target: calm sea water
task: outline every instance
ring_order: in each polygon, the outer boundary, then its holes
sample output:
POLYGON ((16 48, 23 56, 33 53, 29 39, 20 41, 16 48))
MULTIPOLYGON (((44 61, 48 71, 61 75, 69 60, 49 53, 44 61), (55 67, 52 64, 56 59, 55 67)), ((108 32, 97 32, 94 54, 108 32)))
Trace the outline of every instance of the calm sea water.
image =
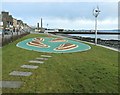
MULTIPOLYGON (((103 39, 104 40, 120 40, 120 39, 119 39, 120 35, 106 35, 108 34, 104 35, 99 34, 98 36, 97 34, 97 38, 103 39)), ((95 38, 95 34, 68 34, 72 36, 77 36, 88 37, 95 38)), ((99 30, 99 32, 120 32, 120 29, 119 31, 117 30, 99 30)))

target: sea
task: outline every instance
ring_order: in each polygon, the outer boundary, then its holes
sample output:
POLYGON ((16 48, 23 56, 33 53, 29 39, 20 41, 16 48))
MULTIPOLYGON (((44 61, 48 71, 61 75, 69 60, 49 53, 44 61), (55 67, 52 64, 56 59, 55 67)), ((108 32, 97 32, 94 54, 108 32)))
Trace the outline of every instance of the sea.
MULTIPOLYGON (((98 38, 105 40, 120 40, 120 35, 106 35, 108 34, 102 35, 104 34, 98 34, 97 37, 98 38)), ((86 37, 95 38, 95 34, 69 34, 67 35, 73 36, 77 36, 86 37)), ((120 32, 120 30, 98 30, 98 32, 118 32, 116 33, 120 32)), ((2 32, 0 29, 0 34, 1 36, 2 32)))
MULTIPOLYGON (((98 38, 105 40, 120 40, 120 35, 114 35, 112 34, 113 35, 108 34, 110 35, 104 34, 98 34, 97 37, 98 38)), ((69 34, 67 35, 73 36, 77 36, 86 37, 95 38, 95 34, 69 34)), ((97 30, 100 32, 116 32, 114 33, 118 32, 116 33, 120 32, 120 30, 97 30)))

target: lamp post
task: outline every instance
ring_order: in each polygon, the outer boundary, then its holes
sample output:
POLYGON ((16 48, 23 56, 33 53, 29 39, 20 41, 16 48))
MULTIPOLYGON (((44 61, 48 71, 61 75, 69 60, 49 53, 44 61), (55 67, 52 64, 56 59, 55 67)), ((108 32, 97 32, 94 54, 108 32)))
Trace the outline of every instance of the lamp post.
POLYGON ((95 17, 95 45, 97 45, 97 18, 100 12, 99 7, 97 7, 97 8, 93 10, 93 14, 95 17))

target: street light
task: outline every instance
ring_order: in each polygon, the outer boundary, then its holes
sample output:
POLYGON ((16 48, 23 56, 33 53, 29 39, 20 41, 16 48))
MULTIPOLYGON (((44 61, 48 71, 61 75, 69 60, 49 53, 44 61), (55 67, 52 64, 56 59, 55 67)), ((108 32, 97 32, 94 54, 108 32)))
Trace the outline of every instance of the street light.
POLYGON ((97 7, 97 8, 93 10, 93 14, 95 17, 95 45, 97 45, 97 18, 100 12, 99 7, 97 7))

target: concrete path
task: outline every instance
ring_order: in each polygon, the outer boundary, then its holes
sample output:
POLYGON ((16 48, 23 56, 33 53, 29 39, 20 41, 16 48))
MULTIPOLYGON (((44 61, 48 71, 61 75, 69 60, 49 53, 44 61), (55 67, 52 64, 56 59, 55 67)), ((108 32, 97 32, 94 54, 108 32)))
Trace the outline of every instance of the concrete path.
POLYGON ((12 72, 8 75, 19 76, 29 76, 33 74, 30 72, 24 72, 18 71, 14 71, 12 72))
POLYGON ((48 58, 53 56, 45 55, 40 55, 43 57, 48 57, 48 58))
MULTIPOLYGON (((55 37, 67 38, 73 40, 82 42, 94 45, 96 44, 90 42, 79 40, 71 38, 66 37, 64 36, 56 35, 50 34, 55 37)), ((98 46, 109 49, 115 51, 120 52, 120 50, 118 49, 117 49, 110 47, 98 44, 96 45, 98 46)))
MULTIPOLYGON (((18 81, 0 81, 0 88, 20 88, 23 83, 24 82, 18 81)), ((42 61, 47 60, 48 60, 48 58, 51 57, 53 56, 45 55, 40 55, 43 56, 39 58, 38 56, 36 59, 37 60, 30 60, 29 63, 36 63, 43 64, 44 62, 42 61), (47 59, 46 57, 47 57, 48 57, 47 59), (43 57, 43 58, 42 59, 42 57, 43 57)), ((10 73, 9 74, 9 75, 16 76, 28 76, 32 75, 32 72, 26 72, 18 71, 14 71, 10 73)), ((21 68, 30 69, 36 69, 40 66, 30 65, 22 65, 21 68)))
POLYGON ((43 64, 44 62, 43 61, 31 60, 30 59, 29 63, 34 63, 43 64))
POLYGON ((46 58, 35 58, 38 60, 49 60, 46 58))
POLYGON ((24 82, 18 81, 0 81, 0 88, 20 88, 23 83, 24 82))
POLYGON ((37 69, 38 67, 39 66, 29 65, 22 65, 21 68, 33 69, 37 69))

